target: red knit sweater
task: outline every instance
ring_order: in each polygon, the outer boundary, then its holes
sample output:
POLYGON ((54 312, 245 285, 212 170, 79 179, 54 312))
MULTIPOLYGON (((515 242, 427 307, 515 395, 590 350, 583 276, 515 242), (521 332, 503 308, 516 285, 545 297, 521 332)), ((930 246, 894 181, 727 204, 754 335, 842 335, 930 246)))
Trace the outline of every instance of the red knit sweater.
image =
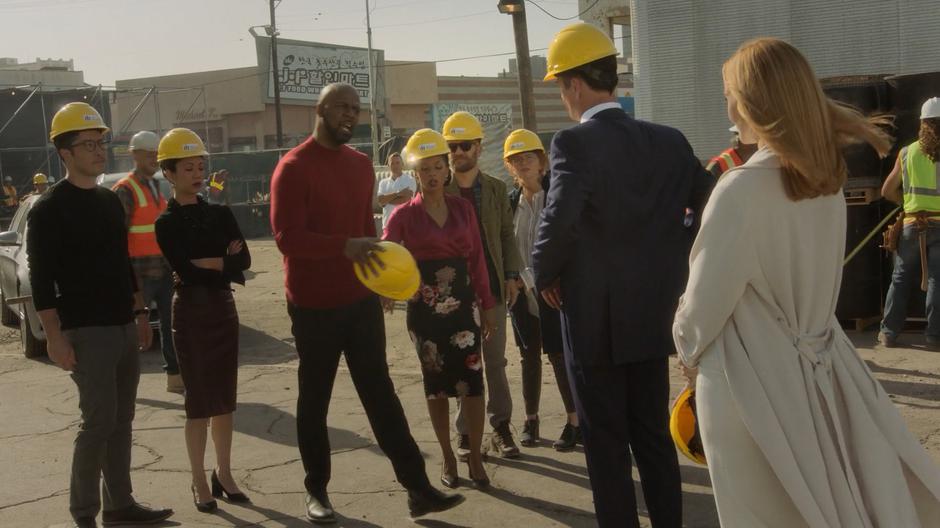
POLYGON ((373 167, 368 157, 344 145, 335 150, 320 146, 312 136, 284 156, 277 165, 271 183, 271 222, 277 245, 283 255, 287 301, 296 306, 306 308, 333 308, 349 305, 371 294, 355 277, 352 262, 342 254, 348 238, 376 236, 372 210, 372 195, 375 179, 373 167))

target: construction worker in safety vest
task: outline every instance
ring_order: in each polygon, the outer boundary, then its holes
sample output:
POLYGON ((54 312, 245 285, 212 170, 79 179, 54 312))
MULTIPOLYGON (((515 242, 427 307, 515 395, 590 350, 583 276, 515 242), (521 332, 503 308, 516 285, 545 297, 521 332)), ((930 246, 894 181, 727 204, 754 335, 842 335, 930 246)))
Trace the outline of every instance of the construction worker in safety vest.
POLYGON ((749 131, 741 132, 735 124, 728 130, 734 134, 731 141, 731 147, 725 150, 710 160, 706 167, 706 169, 716 180, 729 170, 744 164, 757 150, 757 140, 753 133, 749 131))
POLYGON ((155 302, 160 318, 161 347, 164 358, 164 369, 167 375, 167 392, 182 393, 184 388, 180 374, 173 342, 170 315, 172 311, 173 282, 171 269, 162 254, 156 240, 154 225, 157 218, 167 208, 167 201, 155 176, 158 169, 157 153, 160 137, 151 131, 140 131, 131 138, 129 149, 134 159, 135 169, 116 183, 113 189, 120 199, 125 209, 128 231, 128 249, 137 280, 147 306, 155 302))
POLYGON ((49 179, 45 174, 41 173, 36 173, 33 178, 32 182, 34 187, 32 191, 25 196, 37 195, 41 194, 47 190, 50 184, 49 179))
POLYGON ((210 204, 224 204, 225 200, 224 195, 226 178, 229 170, 223 169, 218 171, 211 173, 208 179, 207 191, 207 199, 210 204))
POLYGON ((892 280, 886 298, 883 319, 878 337, 879 342, 886 347, 894 347, 905 322, 909 296, 916 283, 926 292, 926 343, 932 348, 940 348, 940 288, 935 284, 940 276, 940 97, 934 97, 927 100, 922 106, 918 139, 900 150, 894 167, 882 186, 882 195, 887 199, 903 205, 903 228, 896 243, 892 280))
POLYGON ((13 178, 8 176, 4 178, 4 183, 3 187, 4 191, 4 205, 10 208, 16 207, 18 204, 18 198, 16 189, 13 184, 13 178))

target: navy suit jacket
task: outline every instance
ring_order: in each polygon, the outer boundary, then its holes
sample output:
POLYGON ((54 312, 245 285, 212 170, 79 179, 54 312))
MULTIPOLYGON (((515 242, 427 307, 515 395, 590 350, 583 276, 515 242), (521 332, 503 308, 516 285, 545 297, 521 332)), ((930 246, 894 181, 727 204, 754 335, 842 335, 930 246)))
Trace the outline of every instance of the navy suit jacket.
POLYGON ((682 133, 671 128, 634 119, 618 108, 600 112, 586 122, 556 133, 550 148, 551 183, 533 254, 537 290, 541 291, 560 278, 563 304, 562 328, 566 353, 575 361, 588 365, 624 364, 662 358, 675 352, 670 327, 688 276, 688 257, 694 232, 684 225, 687 207, 700 213, 715 180, 705 171, 682 133))

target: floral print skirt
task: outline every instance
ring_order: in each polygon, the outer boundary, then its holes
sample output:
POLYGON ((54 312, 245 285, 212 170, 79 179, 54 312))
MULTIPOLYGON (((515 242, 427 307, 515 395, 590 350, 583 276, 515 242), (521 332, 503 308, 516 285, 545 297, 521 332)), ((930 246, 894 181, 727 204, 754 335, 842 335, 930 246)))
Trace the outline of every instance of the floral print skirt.
POLYGON ((484 390, 481 351, 480 315, 474 291, 471 286, 465 258, 417 261, 421 276, 421 286, 413 298, 408 302, 407 315, 407 326, 421 363, 425 392, 428 399, 470 396, 482 396, 484 390))

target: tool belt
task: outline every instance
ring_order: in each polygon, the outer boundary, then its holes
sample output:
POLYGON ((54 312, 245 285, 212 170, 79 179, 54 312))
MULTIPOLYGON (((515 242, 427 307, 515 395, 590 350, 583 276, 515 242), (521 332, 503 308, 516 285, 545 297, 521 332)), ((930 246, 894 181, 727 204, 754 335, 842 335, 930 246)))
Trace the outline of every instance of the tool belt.
POLYGON ((930 222, 940 222, 940 212, 923 211, 908 214, 903 212, 899 213, 895 223, 889 226, 884 233, 883 247, 888 251, 895 252, 904 225, 913 225, 917 232, 921 267, 921 290, 926 292, 928 280, 927 259, 927 232, 930 222))
POLYGON ((896 252, 899 239, 903 229, 905 214, 902 210, 897 216, 895 222, 889 225, 883 233, 883 239, 882 248, 891 253, 896 252))

